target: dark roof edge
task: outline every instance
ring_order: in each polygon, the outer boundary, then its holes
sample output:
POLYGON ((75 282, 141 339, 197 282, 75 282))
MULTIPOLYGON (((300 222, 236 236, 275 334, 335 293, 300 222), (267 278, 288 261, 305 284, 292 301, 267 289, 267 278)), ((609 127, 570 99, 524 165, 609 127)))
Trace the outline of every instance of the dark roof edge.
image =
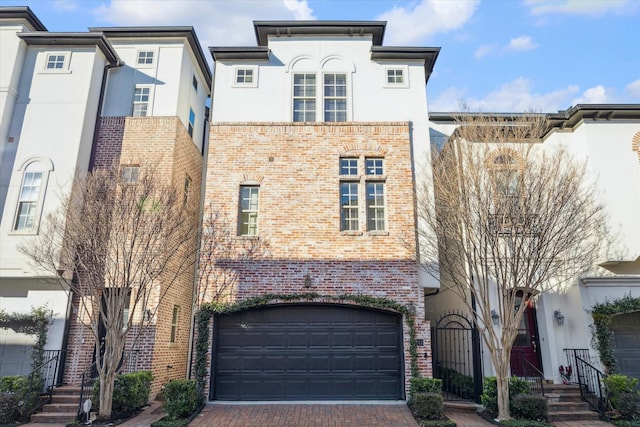
POLYGON ((102 33, 82 33, 62 32, 58 33, 54 32, 25 32, 16 34, 18 37, 24 40, 27 44, 34 45, 67 46, 97 46, 105 56, 109 63, 113 65, 123 64, 113 47, 102 33))
POLYGON ((373 45, 382 45, 386 25, 386 21, 319 21, 301 20, 299 21, 254 21, 254 28, 257 42, 259 46, 267 46, 268 42, 268 36, 324 35, 336 35, 359 36, 369 34, 373 36, 373 45))
POLYGON ((424 60, 425 78, 425 85, 428 81, 430 76, 434 69, 435 63, 440 51, 440 47, 392 47, 372 46, 371 51, 371 59, 376 60, 417 59, 424 60))
POLYGON ((269 57, 269 48, 262 46, 256 47, 208 47, 214 61, 237 60, 245 60, 268 61, 269 57))
POLYGON ((20 6, 18 7, 0 7, 0 19, 24 19, 32 27, 34 31, 47 31, 47 28, 45 26, 35 14, 28 6, 20 6))
POLYGON ((211 89, 212 79, 212 73, 207 63, 205 55, 194 29, 192 26, 152 26, 146 27, 90 27, 89 32, 102 32, 108 37, 121 37, 125 38, 138 37, 147 37, 151 38, 166 37, 186 37, 202 72, 205 77, 208 88, 211 89))

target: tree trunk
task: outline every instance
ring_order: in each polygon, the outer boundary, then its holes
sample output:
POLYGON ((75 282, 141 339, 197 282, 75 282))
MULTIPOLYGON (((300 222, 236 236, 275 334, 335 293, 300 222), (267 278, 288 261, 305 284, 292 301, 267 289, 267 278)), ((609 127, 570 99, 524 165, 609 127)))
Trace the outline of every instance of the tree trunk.
POLYGON ((505 360, 504 354, 503 357, 498 358, 498 362, 496 368, 497 392, 498 414, 498 420, 510 419, 509 390, 509 377, 508 373, 509 367, 509 359, 505 360))
POLYGON ((99 407, 99 412, 98 417, 101 419, 110 419, 112 414, 113 393, 115 381, 115 373, 111 370, 107 368, 105 371, 104 375, 100 374, 100 384, 99 407))

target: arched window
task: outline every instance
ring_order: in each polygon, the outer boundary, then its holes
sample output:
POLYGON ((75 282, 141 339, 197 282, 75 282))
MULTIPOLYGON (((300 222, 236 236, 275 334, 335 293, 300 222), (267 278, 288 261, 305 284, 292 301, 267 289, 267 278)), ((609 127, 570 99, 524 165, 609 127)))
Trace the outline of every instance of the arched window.
POLYGON ((32 233, 37 233, 42 212, 43 204, 47 186, 49 174, 53 169, 53 164, 50 159, 44 158, 30 158, 23 163, 19 170, 22 174, 20 189, 18 194, 16 210, 13 226, 13 230, 17 232, 32 233))
POLYGON ((640 162, 640 131, 633 136, 632 141, 632 150, 637 152, 638 159, 640 162))

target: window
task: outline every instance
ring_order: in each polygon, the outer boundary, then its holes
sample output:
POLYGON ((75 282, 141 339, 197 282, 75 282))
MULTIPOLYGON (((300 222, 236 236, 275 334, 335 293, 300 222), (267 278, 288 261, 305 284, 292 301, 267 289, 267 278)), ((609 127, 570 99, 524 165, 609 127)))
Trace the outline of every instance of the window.
POLYGON ((359 231, 358 211, 359 209, 358 202, 358 192, 359 182, 341 182, 340 185, 341 211, 341 231, 359 231))
POLYGON ((239 235, 244 236, 256 236, 258 231, 258 216, 259 194, 259 186, 240 186, 239 219, 239 235))
POLYGON ((188 131, 189 135, 193 137, 194 126, 195 122, 195 114, 192 108, 190 108, 189 111, 189 120, 188 131))
POLYGON ((386 71, 386 75, 387 79, 386 82, 391 85, 402 84, 404 83, 404 76, 403 69, 387 69, 386 71))
POLYGON ((61 70, 65 68, 65 64, 66 56, 62 54, 50 54, 47 56, 46 69, 51 70, 61 70))
POLYGON ((366 164, 366 174, 369 175, 383 175, 383 159, 381 158, 368 158, 365 160, 366 164))
POLYGON ((183 197, 183 206, 184 208, 187 204, 189 199, 190 190, 192 181, 190 177, 187 175, 186 177, 185 175, 184 187, 183 192, 184 190, 183 197))
POLYGON ((154 52, 152 51, 139 51, 138 53, 137 60, 137 64, 140 65, 149 65, 153 64, 154 56, 154 52))
POLYGON ((356 158, 340 158, 340 175, 357 175, 358 173, 357 163, 358 159, 356 158))
POLYGON ((312 122, 316 121, 316 74, 294 74, 293 101, 293 122, 312 122))
POLYGON ((178 325, 179 311, 179 306, 175 305, 173 307, 172 313, 171 326, 170 339, 170 343, 175 343, 177 338, 178 325))
POLYGON ((132 115, 135 117, 143 117, 147 116, 149 107, 151 87, 136 87, 134 93, 133 108, 132 115))
POLYGON ((14 229, 17 231, 26 231, 36 229, 36 215, 42 186, 43 172, 25 172, 19 196, 18 207, 14 229))
POLYGON ((385 214, 385 191, 384 158, 377 158, 342 157, 340 161, 340 187, 341 231, 347 231, 356 232, 360 231, 359 213, 360 205, 359 200, 362 193, 366 204, 365 214, 366 230, 370 232, 385 231, 386 227, 385 214), (364 161, 365 175, 358 177, 358 163, 364 161))
POLYGON ((121 181, 126 184, 133 184, 138 182, 139 174, 139 165, 123 165, 121 168, 121 181))
POLYGON ((492 157, 489 161, 490 174, 493 188, 494 213, 489 218, 489 228, 500 235, 505 236, 516 234, 535 232, 537 225, 537 217, 522 211, 520 200, 522 188, 522 175, 520 162, 516 155, 508 152, 503 152, 492 157))
POLYGON ((237 69, 236 74, 236 84, 249 84, 253 83, 253 70, 251 69, 237 69))
POLYGON ((385 213, 384 182, 367 182, 366 186, 367 220, 367 227, 368 231, 385 231, 385 213))
POLYGON ((346 74, 324 74, 324 121, 329 122, 341 122, 346 121, 347 117, 346 78, 346 74))
POLYGON ((192 78, 192 85, 195 91, 197 92, 198 88, 198 81, 195 75, 193 75, 192 78))

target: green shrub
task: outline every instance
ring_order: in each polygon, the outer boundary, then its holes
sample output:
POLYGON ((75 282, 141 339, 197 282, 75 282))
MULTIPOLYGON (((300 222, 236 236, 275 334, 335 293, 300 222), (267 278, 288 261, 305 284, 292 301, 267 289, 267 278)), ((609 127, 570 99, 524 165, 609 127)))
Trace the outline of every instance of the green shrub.
POLYGON ((638 379, 619 374, 612 374, 604 377, 604 382, 608 398, 614 408, 617 409, 620 403, 620 396, 628 394, 637 393, 636 388, 638 384, 638 379))
POLYGON ((507 420, 503 420, 499 421, 498 425, 505 427, 553 427, 551 424, 544 422, 532 420, 518 419, 511 419, 507 420))
MULTIPOLYGON (((153 378, 151 371, 140 371, 133 373, 118 375, 115 380, 112 406, 112 410, 115 414, 131 414, 145 406, 147 403, 153 378)), ((96 380, 92 394, 93 407, 99 408, 99 403, 100 383, 96 380)))
MULTIPOLYGON (((481 403, 490 414, 493 417, 497 416, 498 412, 497 393, 497 381, 496 377, 485 377, 483 384, 483 393, 481 397, 481 403)), ((530 393, 530 384, 524 379, 516 377, 511 377, 509 380, 509 398, 511 402, 514 397, 520 394, 526 394, 530 393)))
POLYGON ((442 380, 433 378, 419 378, 411 378, 410 383, 410 396, 419 393, 442 393, 442 380))
POLYGON ((547 401, 544 397, 536 395, 519 394, 512 399, 510 403, 511 414, 514 418, 521 419, 541 421, 546 421, 547 417, 547 410, 548 408, 547 401))
POLYGON ((444 408, 442 395, 438 393, 416 393, 412 398, 412 400, 409 406, 416 418, 420 420, 441 420, 444 416, 444 408))
POLYGON ((613 420, 615 421, 611 421, 615 426, 620 427, 640 427, 640 420, 613 420))
POLYGON ((20 418, 20 413, 19 406, 20 398, 18 394, 14 393, 8 393, 0 392, 0 424, 8 424, 12 423, 20 418))
POLYGON ((197 392, 195 380, 172 380, 164 386, 163 396, 165 400, 164 407, 170 420, 174 420, 182 418, 186 418, 196 411, 203 401, 202 395, 197 392))
POLYGON ((632 393, 622 393, 617 396, 617 405, 613 407, 619 412, 621 419, 626 420, 640 420, 640 394, 636 392, 632 393))
POLYGON ((423 420, 419 421, 419 426, 422 427, 457 427, 457 425, 454 421, 448 420, 423 420))
POLYGON ((475 394, 473 377, 459 373, 453 369, 446 368, 442 368, 440 372, 443 378, 443 388, 447 391, 455 394, 463 398, 473 398, 475 394))
POLYGON ((11 393, 15 393, 20 394, 25 393, 28 387, 28 379, 23 376, 13 375, 15 376, 7 376, 0 378, 0 392, 11 393))

